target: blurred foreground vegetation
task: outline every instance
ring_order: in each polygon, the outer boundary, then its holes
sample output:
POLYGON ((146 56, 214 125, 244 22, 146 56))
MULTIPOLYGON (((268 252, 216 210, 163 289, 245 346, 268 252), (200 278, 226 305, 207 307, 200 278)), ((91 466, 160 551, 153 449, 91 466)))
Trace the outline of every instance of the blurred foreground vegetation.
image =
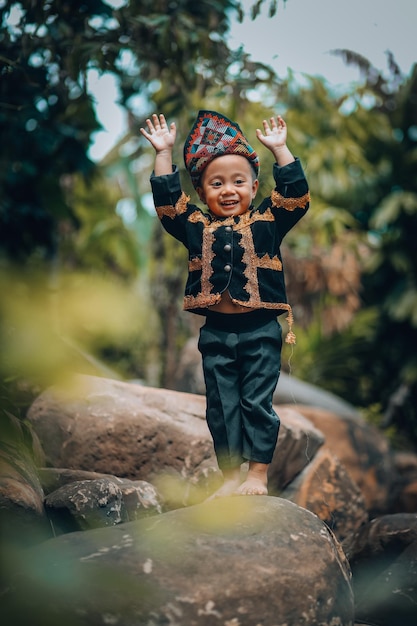
MULTIPOLYGON (((312 77, 300 86, 291 75, 279 81, 271 69, 248 58, 243 49, 230 50, 225 39, 231 19, 240 15, 240 4, 227 0, 212 2, 130 0, 115 10, 102 0, 46 0, 40 3, 0 1, 0 130, 0 285, 3 294, 0 307, 2 410, 14 409, 22 416, 33 395, 72 371, 142 380, 147 384, 173 387, 180 349, 196 330, 196 317, 182 311, 182 296, 186 273, 185 250, 162 232, 149 206, 149 177, 153 159, 137 131, 152 111, 163 111, 169 119, 176 119, 179 134, 176 161, 182 168, 182 143, 198 108, 215 108, 237 120, 251 138, 263 118, 273 113, 283 113, 289 126, 289 146, 302 159, 311 187, 312 209, 286 240, 285 256, 289 298, 295 313, 297 342, 294 352, 285 346, 283 365, 297 377, 338 394, 364 411, 366 416, 388 432, 397 446, 417 447, 417 258, 415 250, 417 211, 417 66, 409 76, 403 76, 389 53, 384 74, 352 51, 337 51, 341 63, 354 63, 361 68, 363 82, 334 94, 322 80, 312 77), (99 127, 89 82, 90 72, 115 75, 129 124, 128 133, 99 165, 90 160, 88 149, 99 127)), ((259 149, 262 165, 259 198, 269 194, 271 182, 269 153, 259 149)), ((257 10, 271 8, 271 19, 279 21, 281 3, 256 2, 257 10)), ((184 188, 194 194, 184 174, 184 188)))

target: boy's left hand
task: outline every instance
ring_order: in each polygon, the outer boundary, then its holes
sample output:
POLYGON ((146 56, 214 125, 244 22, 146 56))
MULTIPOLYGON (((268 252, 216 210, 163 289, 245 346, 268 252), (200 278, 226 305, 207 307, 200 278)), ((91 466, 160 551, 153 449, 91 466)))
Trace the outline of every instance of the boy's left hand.
POLYGON ((256 129, 256 134, 259 141, 269 149, 273 151, 274 149, 285 145, 287 138, 287 127, 283 118, 279 115, 275 118, 271 116, 269 124, 267 120, 263 120, 263 124, 264 134, 260 129, 256 129))

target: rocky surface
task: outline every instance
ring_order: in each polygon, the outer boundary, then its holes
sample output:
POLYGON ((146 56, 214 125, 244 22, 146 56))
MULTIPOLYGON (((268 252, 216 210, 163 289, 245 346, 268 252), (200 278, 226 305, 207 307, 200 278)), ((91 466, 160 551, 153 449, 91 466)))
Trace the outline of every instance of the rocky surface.
POLYGON ((31 551, 27 557, 32 565, 25 579, 17 581, 13 591, 6 595, 3 606, 7 613, 17 613, 22 623, 25 616, 36 614, 48 599, 51 614, 77 617, 77 625, 102 624, 153 626, 171 625, 184 626, 271 626, 281 624, 304 626, 353 626, 354 608, 349 565, 332 533, 315 515, 283 499, 267 496, 252 498, 242 497, 220 499, 175 511, 154 518, 103 529, 61 536, 31 551), (66 594, 52 594, 38 583, 63 574, 70 580, 66 594), (33 594, 34 583, 39 592, 33 594))
POLYGON ((393 453, 383 435, 361 419, 302 404, 276 405, 282 426, 269 475, 269 497, 238 497, 202 503, 221 481, 205 419, 204 397, 81 375, 71 386, 50 389, 38 397, 30 409, 25 430, 13 419, 0 448, 0 524, 8 545, 1 558, 6 578, 0 581, 2 595, 12 626, 58 624, 62 626, 147 626, 170 625, 269 626, 328 625, 414 626, 417 603, 416 564, 417 504, 415 496, 417 454, 393 453), (30 544, 40 544, 32 550, 21 549, 30 544), (349 563, 354 577, 349 583, 349 563), (355 610, 352 617, 352 588, 355 610))

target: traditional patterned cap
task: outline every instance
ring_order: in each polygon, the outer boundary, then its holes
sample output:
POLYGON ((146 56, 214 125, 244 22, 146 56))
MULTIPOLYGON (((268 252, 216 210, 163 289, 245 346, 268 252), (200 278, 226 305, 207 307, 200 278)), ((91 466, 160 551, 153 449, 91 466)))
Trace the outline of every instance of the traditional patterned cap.
POLYGON ((249 144, 238 125, 221 114, 213 111, 205 110, 200 110, 192 128, 184 144, 184 157, 185 165, 191 177, 192 183, 196 189, 199 185, 200 177, 205 168, 214 158, 228 154, 237 154, 245 157, 253 167, 257 177, 259 169, 259 159, 257 153, 249 144))

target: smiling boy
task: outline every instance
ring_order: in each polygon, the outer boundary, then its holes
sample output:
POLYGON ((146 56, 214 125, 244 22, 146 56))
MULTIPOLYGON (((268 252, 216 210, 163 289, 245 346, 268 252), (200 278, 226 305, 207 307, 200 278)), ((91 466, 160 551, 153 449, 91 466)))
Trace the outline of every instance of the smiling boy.
POLYGON ((253 204, 258 188, 259 158, 238 125, 220 113, 201 110, 184 145, 185 165, 200 199, 209 208, 207 213, 194 205, 181 189, 178 169, 172 164, 172 152, 176 136, 175 123, 168 125, 163 115, 153 115, 141 133, 155 149, 155 163, 151 183, 156 211, 164 229, 185 245, 189 253, 189 273, 185 291, 184 309, 205 316, 205 323, 200 330, 199 347, 202 356, 207 402, 206 415, 219 466, 224 476, 224 484, 212 497, 233 495, 267 495, 268 468, 276 447, 280 421, 271 403, 280 372, 282 335, 277 316, 286 312, 289 329, 286 341, 294 344, 291 307, 287 302, 280 246, 284 236, 308 210, 310 200, 307 182, 300 163, 287 148, 287 126, 281 115, 263 122, 263 131, 256 129, 257 139, 274 154, 273 174, 276 188, 256 209, 253 204), (241 485, 241 464, 246 461, 250 462, 247 476, 241 485))

